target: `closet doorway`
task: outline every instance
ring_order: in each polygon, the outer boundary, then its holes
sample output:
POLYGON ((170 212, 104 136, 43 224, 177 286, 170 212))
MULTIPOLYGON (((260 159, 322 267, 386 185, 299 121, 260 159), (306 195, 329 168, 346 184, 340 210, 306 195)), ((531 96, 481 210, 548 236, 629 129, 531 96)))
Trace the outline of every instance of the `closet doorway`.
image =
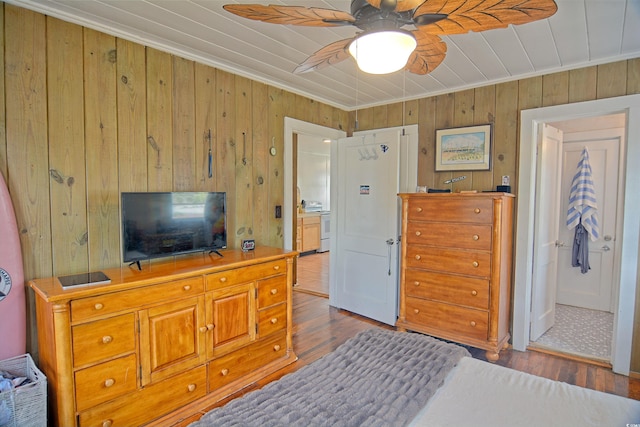
POLYGON ((625 375, 629 375, 634 331, 635 297, 638 278, 638 267, 640 239, 640 224, 637 220, 637 212, 640 208, 640 199, 633 183, 640 182, 640 168, 633 164, 634 159, 640 158, 640 94, 620 97, 521 111, 518 177, 518 196, 515 269, 514 274, 513 349, 524 352, 530 343, 530 328, 532 317, 532 301, 536 215, 536 206, 544 196, 536 192, 538 176, 537 164, 539 136, 539 125, 578 118, 592 118, 600 116, 621 113, 626 115, 626 144, 623 154, 624 161, 620 166, 623 171, 621 195, 620 230, 620 250, 614 261, 614 269, 617 279, 618 291, 613 303, 615 307, 614 314, 611 362, 613 371, 625 375))
MULTIPOLYGON (((555 196, 547 194, 537 204, 539 210, 557 207, 550 218, 554 221, 555 239, 553 250, 554 262, 549 264, 555 269, 555 279, 551 276, 554 272, 545 270, 545 277, 540 280, 534 278, 533 293, 533 311, 531 331, 531 347, 544 351, 560 352, 606 364, 610 363, 614 315, 616 307, 614 303, 618 294, 618 280, 615 273, 614 260, 619 253, 618 224, 622 223, 618 214, 621 210, 619 189, 622 182, 619 165, 625 161, 620 156, 624 148, 626 114, 612 114, 603 116, 546 123, 542 126, 552 129, 552 135, 561 139, 557 151, 561 153, 556 173, 560 185, 554 184, 552 188, 558 188, 558 204, 549 203, 547 199, 555 196), (571 261, 575 231, 566 227, 566 215, 573 178, 584 149, 588 152, 598 207, 598 219, 600 227, 600 238, 588 243, 590 269, 584 274, 579 267, 573 267, 571 261), (544 307, 536 307, 541 294, 548 299, 544 307)), ((549 193, 541 190, 538 183, 538 194, 549 193)), ((543 221, 538 221, 538 226, 544 227, 543 221)))

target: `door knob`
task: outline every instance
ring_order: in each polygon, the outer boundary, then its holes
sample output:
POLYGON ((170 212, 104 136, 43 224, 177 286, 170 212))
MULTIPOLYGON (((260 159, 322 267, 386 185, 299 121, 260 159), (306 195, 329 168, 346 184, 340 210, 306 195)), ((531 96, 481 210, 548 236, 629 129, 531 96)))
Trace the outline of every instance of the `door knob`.
POLYGON ((610 247, 608 245, 604 245, 602 248, 604 252, 610 251, 610 247))

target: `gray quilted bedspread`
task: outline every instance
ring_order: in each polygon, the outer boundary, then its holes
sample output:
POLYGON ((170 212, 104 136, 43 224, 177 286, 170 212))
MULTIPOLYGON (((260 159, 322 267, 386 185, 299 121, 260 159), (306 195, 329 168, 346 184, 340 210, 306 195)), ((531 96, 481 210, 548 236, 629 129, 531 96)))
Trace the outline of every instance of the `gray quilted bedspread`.
POLYGON ((360 333, 320 359, 257 390, 209 412, 188 427, 221 426, 264 427, 289 426, 400 426, 408 424, 443 383, 447 375, 463 356, 470 356, 465 348, 416 333, 407 333, 378 329, 370 329, 360 333))

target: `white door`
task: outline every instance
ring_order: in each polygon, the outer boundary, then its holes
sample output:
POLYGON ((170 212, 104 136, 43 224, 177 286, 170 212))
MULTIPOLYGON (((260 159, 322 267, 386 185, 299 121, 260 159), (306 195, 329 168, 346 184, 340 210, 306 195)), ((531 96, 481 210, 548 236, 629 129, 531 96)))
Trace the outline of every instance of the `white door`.
POLYGON ((391 325, 396 323, 398 307, 398 267, 399 203, 397 194, 400 190, 401 138, 399 131, 379 131, 375 134, 342 139, 338 140, 337 171, 337 214, 335 280, 338 307, 391 325))
POLYGON ((537 175, 534 234, 532 290, 530 340, 535 341, 554 324, 555 317, 558 239, 558 216, 560 201, 560 179, 562 171, 561 155, 562 145, 562 131, 547 124, 540 124, 537 152, 537 175))
POLYGON ((622 135, 620 130, 608 130, 604 131, 565 134, 563 149, 563 164, 561 205, 559 223, 559 239, 563 244, 559 247, 557 303, 604 311, 613 311, 612 304, 615 289, 613 285, 615 281, 613 271, 616 238, 615 239, 618 186, 619 151, 622 135), (580 268, 572 267, 571 262, 572 247, 575 231, 566 228, 566 218, 571 182, 584 146, 588 150, 598 209, 598 219, 600 227, 600 237, 595 242, 588 240, 590 269, 585 275, 581 273, 580 268))

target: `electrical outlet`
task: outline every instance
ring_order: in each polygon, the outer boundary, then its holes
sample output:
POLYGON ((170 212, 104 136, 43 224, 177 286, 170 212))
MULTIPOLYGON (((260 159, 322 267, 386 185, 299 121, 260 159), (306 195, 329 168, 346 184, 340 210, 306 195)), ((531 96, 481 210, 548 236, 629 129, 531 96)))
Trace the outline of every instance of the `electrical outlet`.
POLYGON ((510 177, 508 176, 502 176, 502 185, 510 185, 510 177))
POLYGON ((281 205, 276 205, 275 208, 275 218, 277 219, 282 217, 282 209, 281 205))

